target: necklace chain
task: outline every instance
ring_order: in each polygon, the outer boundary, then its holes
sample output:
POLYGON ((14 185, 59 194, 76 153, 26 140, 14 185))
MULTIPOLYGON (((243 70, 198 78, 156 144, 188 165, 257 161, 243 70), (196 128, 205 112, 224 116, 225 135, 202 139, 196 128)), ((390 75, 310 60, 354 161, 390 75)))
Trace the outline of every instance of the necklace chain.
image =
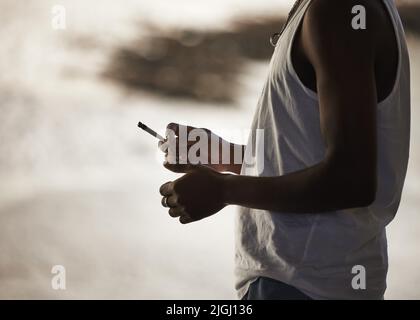
POLYGON ((271 36, 270 41, 271 44, 275 47, 278 41, 285 29, 296 12, 302 1, 303 0, 296 0, 291 9, 285 22, 282 27, 281 31, 279 33, 275 33, 271 36))

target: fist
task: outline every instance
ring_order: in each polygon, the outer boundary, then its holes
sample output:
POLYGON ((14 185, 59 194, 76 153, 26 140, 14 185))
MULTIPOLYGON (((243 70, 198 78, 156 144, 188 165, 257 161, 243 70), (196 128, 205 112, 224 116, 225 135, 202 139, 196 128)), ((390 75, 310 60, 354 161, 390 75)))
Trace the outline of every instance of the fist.
POLYGON ((179 218, 180 223, 185 224, 200 220, 215 214, 225 207, 223 185, 223 175, 205 166, 179 165, 174 165, 166 163, 165 167, 170 170, 177 172, 186 172, 186 174, 177 180, 163 184, 160 188, 160 194, 163 196, 162 201, 162 205, 168 208, 169 215, 174 218, 179 218))

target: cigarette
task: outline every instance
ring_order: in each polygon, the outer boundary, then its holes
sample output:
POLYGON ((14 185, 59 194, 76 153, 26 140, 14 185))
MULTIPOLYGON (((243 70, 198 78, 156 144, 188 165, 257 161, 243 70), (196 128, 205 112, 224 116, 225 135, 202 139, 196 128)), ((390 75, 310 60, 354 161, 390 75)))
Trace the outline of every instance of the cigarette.
POLYGON ((160 135, 150 128, 144 124, 140 122, 138 123, 138 127, 147 132, 148 133, 161 141, 165 141, 165 138, 160 135))

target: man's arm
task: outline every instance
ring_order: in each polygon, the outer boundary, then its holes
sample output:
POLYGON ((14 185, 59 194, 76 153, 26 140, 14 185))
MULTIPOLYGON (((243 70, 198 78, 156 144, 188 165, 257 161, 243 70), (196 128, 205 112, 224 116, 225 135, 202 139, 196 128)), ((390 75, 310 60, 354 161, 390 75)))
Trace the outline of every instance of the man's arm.
MULTIPOLYGON (((375 198, 377 173, 376 164, 377 158, 376 115, 377 99, 374 68, 375 60, 375 33, 381 30, 375 23, 375 10, 368 10, 368 28, 364 30, 353 30, 351 26, 353 0, 334 1, 330 0, 314 0, 305 15, 300 36, 302 49, 316 72, 321 128, 326 147, 325 159, 317 164, 304 170, 277 177, 254 177, 220 174, 205 168, 186 168, 187 174, 175 181, 164 184, 159 192, 168 199, 169 215, 180 218, 181 223, 187 223, 207 217, 217 212, 226 205, 235 205, 278 212, 301 213, 318 213, 371 205, 375 198)), ((168 165, 168 169, 176 171, 181 169, 168 165)), ((360 0, 359 2, 368 4, 368 0, 360 0)))
POLYGON ((223 171, 238 174, 240 174, 242 169, 243 160, 245 152, 245 145, 239 145, 232 143, 230 143, 230 154, 229 161, 230 159, 230 164, 226 165, 223 171), (235 155, 235 150, 240 150, 240 152, 242 159, 241 163, 236 163, 235 160, 234 153, 235 155))
POLYGON ((312 4, 305 16, 301 32, 302 48, 315 70, 316 74, 322 132, 327 148, 325 159, 320 163, 305 170, 279 177, 268 178, 238 177, 225 176, 226 203, 248 207, 289 212, 322 212, 355 207, 367 206, 374 200, 376 191, 376 114, 377 98, 374 72, 375 36, 374 12, 368 12, 369 24, 367 30, 353 30, 351 26, 351 11, 353 0, 336 1, 316 0, 312 4))

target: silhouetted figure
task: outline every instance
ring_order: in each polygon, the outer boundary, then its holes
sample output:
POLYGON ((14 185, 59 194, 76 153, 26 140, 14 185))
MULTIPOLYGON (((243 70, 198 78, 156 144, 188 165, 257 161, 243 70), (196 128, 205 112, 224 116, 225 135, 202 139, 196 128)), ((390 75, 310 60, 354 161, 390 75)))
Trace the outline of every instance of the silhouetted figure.
MULTIPOLYGON (((409 62, 404 33, 396 8, 392 0, 298 0, 282 33, 275 43, 276 47, 270 65, 269 73, 251 127, 253 131, 247 145, 238 149, 251 149, 264 155, 251 164, 188 165, 165 163, 169 170, 187 173, 177 180, 163 185, 160 190, 163 197, 162 204, 170 208, 169 214, 184 223, 190 223, 214 215, 227 205, 238 205, 236 240, 236 288, 241 299, 382 299, 386 288, 387 260, 387 246, 385 228, 393 219, 399 206, 408 162, 410 130, 410 85, 409 62), (360 6, 366 11, 366 29, 362 21, 354 21, 356 14, 362 12, 360 6), (264 137, 260 140, 254 135, 257 129, 264 129, 264 137)), ((180 126, 171 123, 168 127, 179 134, 180 126)), ((221 139, 218 148, 228 143, 221 139)), ((186 157, 180 151, 179 158, 186 157)), ((236 145, 229 144, 232 151, 236 145)))

